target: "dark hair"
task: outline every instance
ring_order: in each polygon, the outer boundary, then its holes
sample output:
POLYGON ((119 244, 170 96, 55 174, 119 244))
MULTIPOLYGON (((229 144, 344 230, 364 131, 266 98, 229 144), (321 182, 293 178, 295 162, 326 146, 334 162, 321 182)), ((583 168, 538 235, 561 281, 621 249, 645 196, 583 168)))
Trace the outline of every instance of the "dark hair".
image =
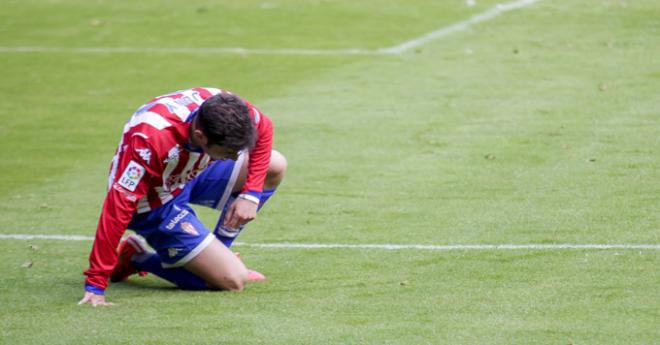
POLYGON ((197 116, 197 124, 209 141, 209 145, 213 144, 237 151, 250 148, 254 145, 255 139, 255 132, 246 103, 238 97, 230 93, 222 92, 205 100, 200 107, 197 116))

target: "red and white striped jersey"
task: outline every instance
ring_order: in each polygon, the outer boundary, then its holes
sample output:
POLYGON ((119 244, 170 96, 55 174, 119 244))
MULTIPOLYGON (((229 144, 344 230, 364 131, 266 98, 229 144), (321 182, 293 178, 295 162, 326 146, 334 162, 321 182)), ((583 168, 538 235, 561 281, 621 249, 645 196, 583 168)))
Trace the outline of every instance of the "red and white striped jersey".
MULTIPOLYGON (((213 88, 192 88, 157 97, 138 109, 126 124, 118 147, 112 160, 108 182, 108 191, 97 228, 96 237, 90 257, 90 267, 85 273, 87 277, 86 284, 105 289, 109 275, 117 260, 116 248, 134 214, 147 212, 168 202, 181 192, 186 183, 207 167, 211 159, 207 154, 187 150, 189 143, 189 130, 194 113, 204 101, 214 95, 224 91, 213 88)), ((244 188, 244 192, 259 196, 262 191, 272 148, 272 124, 269 118, 261 113, 249 103, 246 102, 257 133, 256 145, 249 153, 248 175, 244 188)))

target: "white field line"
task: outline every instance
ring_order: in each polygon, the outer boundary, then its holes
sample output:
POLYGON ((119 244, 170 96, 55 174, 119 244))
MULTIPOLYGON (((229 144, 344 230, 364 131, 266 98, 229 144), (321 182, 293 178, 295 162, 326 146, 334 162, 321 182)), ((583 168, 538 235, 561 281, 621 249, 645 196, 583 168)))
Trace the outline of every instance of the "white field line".
POLYGON ((284 48, 280 49, 257 49, 235 47, 219 48, 165 48, 135 47, 89 47, 81 48, 49 47, 20 46, 18 47, 0 47, 0 53, 63 53, 86 54, 112 54, 129 53, 144 54, 148 53, 159 54, 226 54, 249 55, 307 55, 311 56, 320 55, 335 55, 339 56, 358 55, 383 55, 387 54, 376 50, 358 49, 337 49, 333 50, 284 48))
POLYGON ((52 240, 75 241, 89 241, 94 240, 94 237, 89 236, 75 235, 60 235, 56 234, 52 235, 25 234, 0 234, 0 239, 9 239, 26 240, 37 239, 52 240))
POLYGON ((429 42, 452 34, 466 29, 476 24, 490 20, 504 13, 533 5, 535 3, 540 0, 520 0, 505 4, 499 4, 489 10, 474 16, 464 21, 428 33, 418 38, 413 39, 392 47, 379 49, 378 51, 387 54, 401 54, 409 50, 423 45, 429 42))
MULTIPOLYGON (((623 250, 660 250, 660 245, 656 244, 479 244, 445 245, 403 244, 341 244, 337 243, 333 244, 311 243, 252 243, 236 242, 235 245, 249 247, 272 249, 364 249, 387 250, 418 250, 441 251, 461 251, 516 250, 568 250, 572 249, 583 250, 610 250, 614 249, 623 250)), ((77 241, 90 241, 94 239, 92 236, 70 235, 46 235, 24 234, 0 234, 0 239, 33 240, 31 239, 77 241)))
POLYGON ((416 38, 391 47, 381 48, 373 50, 360 48, 344 49, 299 49, 293 48, 271 49, 257 49, 235 47, 217 48, 167 48, 133 47, 89 47, 77 48, 55 47, 24 46, 10 47, 0 47, 0 53, 63 53, 86 54, 154 53, 159 54, 228 54, 251 55, 306 55, 310 56, 323 55, 347 56, 354 55, 398 55, 432 41, 466 29, 482 22, 490 20, 504 13, 530 6, 541 0, 518 0, 504 4, 499 4, 492 8, 468 19, 428 33, 416 38))

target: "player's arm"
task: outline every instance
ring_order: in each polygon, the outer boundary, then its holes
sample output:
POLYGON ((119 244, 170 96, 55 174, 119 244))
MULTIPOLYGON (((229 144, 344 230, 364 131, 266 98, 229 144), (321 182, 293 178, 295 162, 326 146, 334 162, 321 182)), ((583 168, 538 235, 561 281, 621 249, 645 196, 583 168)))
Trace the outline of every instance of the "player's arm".
POLYGON ((259 112, 259 119, 256 125, 257 139, 254 148, 249 152, 248 173, 242 192, 230 208, 224 225, 233 228, 235 228, 256 218, 256 215, 268 169, 272 150, 273 136, 273 125, 271 120, 263 114, 259 112))
POLYGON ((108 283, 108 278, 117 261, 117 254, 116 249, 122 236, 129 224, 137 207, 138 200, 148 192, 150 179, 156 171, 153 166, 157 161, 156 157, 146 162, 144 151, 141 156, 139 149, 151 149, 144 139, 140 137, 132 137, 127 148, 121 153, 114 178, 111 182, 104 203, 101 215, 99 220, 92 250, 89 257, 90 268, 85 271, 86 278, 85 285, 85 295, 80 304, 90 303, 94 305, 108 304, 103 296, 108 283))

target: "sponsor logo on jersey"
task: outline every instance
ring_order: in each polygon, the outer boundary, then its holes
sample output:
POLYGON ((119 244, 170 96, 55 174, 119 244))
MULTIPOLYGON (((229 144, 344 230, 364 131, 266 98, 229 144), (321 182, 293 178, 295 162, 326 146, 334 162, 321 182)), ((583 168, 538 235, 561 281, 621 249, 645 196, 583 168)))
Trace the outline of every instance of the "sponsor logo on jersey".
POLYGON ((168 254, 170 258, 172 258, 178 255, 178 253, 183 249, 177 248, 168 248, 168 254))
MULTIPOLYGON (((186 216, 189 214, 189 211, 182 209, 175 217, 171 219, 169 223, 165 226, 167 230, 172 230, 176 225, 178 223, 186 216)), ((175 206, 175 207, 178 211, 179 208, 175 206)))
POLYGON ((146 163, 148 164, 150 163, 151 155, 151 151, 147 148, 136 148, 135 150, 146 163))
POLYGON ((183 222, 181 225, 182 230, 191 235, 195 236, 199 235, 199 234, 193 225, 189 222, 183 222))
POLYGON ((135 161, 131 160, 121 176, 117 182, 117 184, 123 187, 129 191, 134 192, 145 173, 145 168, 141 165, 135 161))

